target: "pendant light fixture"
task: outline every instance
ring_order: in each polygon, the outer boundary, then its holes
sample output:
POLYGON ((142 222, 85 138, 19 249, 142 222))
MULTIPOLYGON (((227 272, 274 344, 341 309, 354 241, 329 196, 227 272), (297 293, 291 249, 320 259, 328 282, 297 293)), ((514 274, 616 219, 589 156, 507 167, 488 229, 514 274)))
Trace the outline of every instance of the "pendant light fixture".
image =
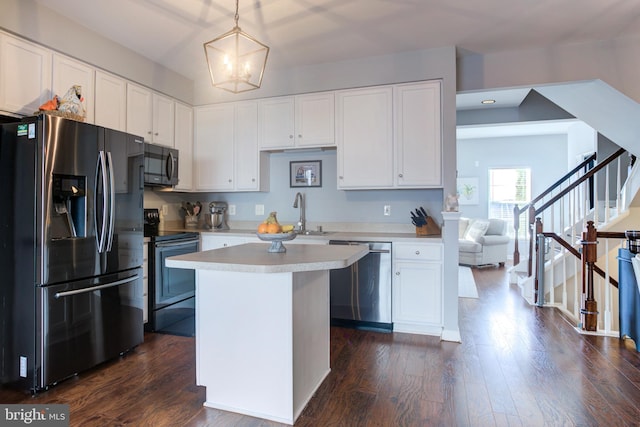
POLYGON ((256 89, 261 86, 264 71, 269 51, 269 47, 242 31, 238 25, 239 16, 238 12, 239 0, 236 0, 235 25, 233 29, 204 44, 205 54, 213 86, 235 93, 243 92, 256 89))

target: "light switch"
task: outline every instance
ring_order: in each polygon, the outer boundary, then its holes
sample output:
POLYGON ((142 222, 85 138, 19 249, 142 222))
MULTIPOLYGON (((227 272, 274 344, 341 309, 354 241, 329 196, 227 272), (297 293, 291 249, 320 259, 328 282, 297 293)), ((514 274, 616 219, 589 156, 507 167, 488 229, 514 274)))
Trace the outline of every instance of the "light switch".
POLYGON ((264 215, 264 205, 260 204, 256 204, 258 205, 255 205, 255 215, 264 215))

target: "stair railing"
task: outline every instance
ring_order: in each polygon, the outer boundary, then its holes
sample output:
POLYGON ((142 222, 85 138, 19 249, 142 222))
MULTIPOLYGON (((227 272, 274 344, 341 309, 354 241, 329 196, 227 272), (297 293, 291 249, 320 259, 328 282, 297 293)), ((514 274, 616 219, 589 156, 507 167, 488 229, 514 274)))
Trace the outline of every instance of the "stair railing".
POLYGON ((604 170, 605 176, 601 183, 605 193, 605 219, 610 219, 610 209, 609 199, 611 178, 608 166, 617 160, 617 180, 615 192, 616 196, 616 207, 620 205, 619 198, 621 185, 620 178, 620 157, 627 151, 620 149, 595 166, 596 154, 591 155, 523 207, 514 206, 513 212, 514 218, 514 245, 513 262, 515 266, 520 263, 519 234, 522 215, 527 214, 526 222, 529 231, 527 273, 532 276, 533 258, 535 247, 535 219, 548 211, 551 221, 546 224, 553 224, 552 230, 563 230, 561 234, 570 232, 575 235, 577 226, 582 229, 588 213, 598 216, 596 201, 598 193, 598 180, 595 175, 604 170), (558 203, 561 199, 564 203, 558 203), (542 203, 539 207, 535 206, 542 203))

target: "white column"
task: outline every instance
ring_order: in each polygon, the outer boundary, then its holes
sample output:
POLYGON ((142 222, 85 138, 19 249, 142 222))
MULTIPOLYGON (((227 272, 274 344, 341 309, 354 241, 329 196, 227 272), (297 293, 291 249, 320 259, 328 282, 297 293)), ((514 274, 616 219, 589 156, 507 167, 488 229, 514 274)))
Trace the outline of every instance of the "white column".
POLYGON ((441 212, 444 222, 442 230, 442 236, 444 245, 443 304, 443 330, 441 339, 447 341, 461 342, 461 338, 459 329, 458 308, 458 269, 459 255, 458 234, 459 220, 461 216, 461 212, 441 212))

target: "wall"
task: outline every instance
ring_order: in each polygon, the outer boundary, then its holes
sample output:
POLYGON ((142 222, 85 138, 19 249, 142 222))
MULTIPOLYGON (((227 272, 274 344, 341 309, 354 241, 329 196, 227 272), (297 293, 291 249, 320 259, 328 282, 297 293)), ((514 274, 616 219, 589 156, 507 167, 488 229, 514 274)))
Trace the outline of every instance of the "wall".
POLYGON ((532 196, 535 196, 565 174, 567 170, 568 135, 535 135, 533 136, 516 136, 458 140, 458 149, 457 160, 459 177, 478 177, 479 186, 478 191, 479 205, 460 205, 460 211, 463 217, 473 217, 488 218, 488 201, 489 169, 499 167, 531 167, 532 196))
POLYGON ((66 18, 32 0, 2 0, 2 10, 0 14, 0 27, 32 41, 75 58, 183 101, 189 104, 193 103, 193 85, 192 81, 132 51, 126 47, 113 42, 66 18))
POLYGON ((640 37, 629 37, 611 40, 550 46, 545 48, 521 49, 515 51, 495 52, 483 55, 459 51, 458 66, 458 90, 462 91, 495 88, 526 86, 596 79, 600 79, 640 103, 640 84, 637 77, 637 71, 640 67, 640 37))
POLYGON ((163 204, 170 204, 170 213, 167 220, 171 221, 179 219, 179 204, 183 201, 200 201, 204 204, 214 201, 225 201, 236 206, 236 215, 229 217, 231 223, 247 222, 241 226, 256 226, 272 211, 278 212, 279 221, 283 224, 287 223, 296 224, 299 218, 299 210, 292 207, 296 192, 304 193, 306 202, 306 216, 309 229, 314 229, 318 225, 322 225, 327 230, 340 225, 335 223, 353 223, 356 228, 360 224, 376 223, 382 230, 386 227, 398 228, 413 231, 409 212, 422 205, 440 224, 443 198, 441 190, 381 190, 351 191, 337 190, 336 150, 317 151, 296 153, 292 152, 272 153, 269 158, 271 174, 270 185, 271 191, 267 193, 197 193, 193 194, 179 193, 153 192, 147 191, 145 195, 145 207, 161 208, 163 204), (322 160, 322 187, 289 188, 289 161, 322 160), (265 215, 255 215, 255 204, 264 204, 265 215), (391 206, 391 216, 383 216, 383 207, 387 204, 391 206))

